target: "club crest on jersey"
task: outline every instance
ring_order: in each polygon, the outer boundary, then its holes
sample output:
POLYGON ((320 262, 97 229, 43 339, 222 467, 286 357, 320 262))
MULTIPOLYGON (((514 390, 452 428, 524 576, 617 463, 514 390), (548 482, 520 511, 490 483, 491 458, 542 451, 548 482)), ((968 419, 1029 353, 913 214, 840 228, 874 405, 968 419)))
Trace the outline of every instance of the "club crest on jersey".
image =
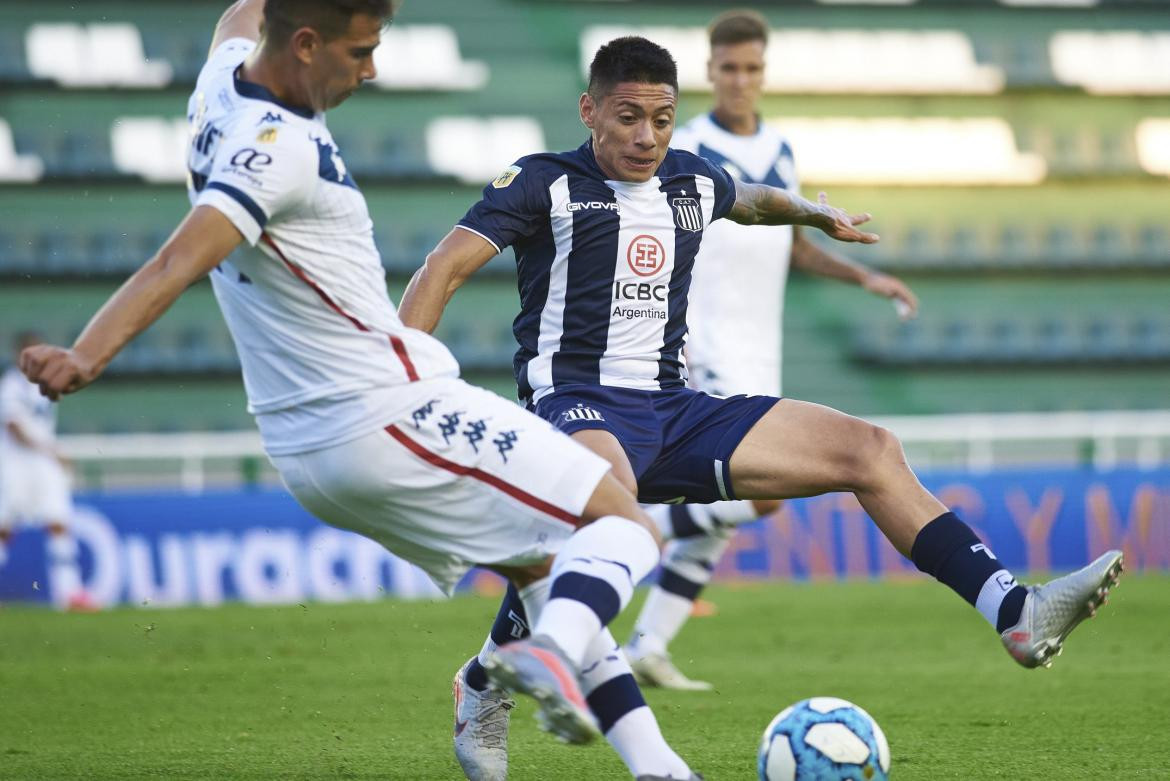
POLYGON ((627 249, 627 261, 631 270, 639 276, 647 277, 656 274, 664 268, 666 260, 666 252, 661 242, 652 235, 643 234, 634 238, 630 243, 627 249))
POLYGON ((688 231, 697 232, 703 230, 703 219, 698 200, 690 197, 678 197, 671 200, 676 223, 680 228, 688 231))
POLYGON ((278 136, 278 128, 273 127, 269 127, 260 131, 257 137, 257 142, 262 143, 271 143, 275 142, 278 136))
POLYGON ((507 188, 523 169, 519 166, 513 165, 504 170, 497 178, 492 181, 492 186, 497 189, 507 188))
POLYGON ((591 407, 587 407, 579 402, 576 406, 564 411, 562 415, 565 421, 604 421, 605 419, 601 413, 591 407))

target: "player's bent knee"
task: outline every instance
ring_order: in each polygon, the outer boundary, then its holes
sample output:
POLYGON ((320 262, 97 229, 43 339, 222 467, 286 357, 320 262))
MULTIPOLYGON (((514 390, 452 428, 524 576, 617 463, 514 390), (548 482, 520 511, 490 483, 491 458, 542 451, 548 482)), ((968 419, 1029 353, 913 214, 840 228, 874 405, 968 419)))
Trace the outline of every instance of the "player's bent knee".
POLYGON ((889 429, 866 422, 862 422, 850 446, 842 455, 846 480, 848 484, 862 489, 874 487, 891 468, 895 469, 905 465, 905 458, 900 441, 889 429))
POLYGON ((617 516, 637 523, 649 531, 658 545, 662 545, 661 533, 654 522, 642 509, 632 491, 610 471, 604 476, 587 503, 581 517, 583 526, 605 516, 617 516))

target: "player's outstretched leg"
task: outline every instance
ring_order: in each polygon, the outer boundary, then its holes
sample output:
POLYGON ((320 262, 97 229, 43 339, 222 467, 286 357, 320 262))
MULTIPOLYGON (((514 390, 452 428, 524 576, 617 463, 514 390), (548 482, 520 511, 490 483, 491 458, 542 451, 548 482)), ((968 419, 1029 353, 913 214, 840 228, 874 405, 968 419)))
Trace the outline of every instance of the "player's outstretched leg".
POLYGON ((976 608, 1001 636, 1014 658, 1029 667, 1049 662, 1071 630, 1101 603, 1120 571, 1120 554, 1114 551, 1073 575, 1038 588, 1024 588, 967 525, 923 488, 907 464, 900 444, 890 431, 823 406, 786 399, 777 402, 741 442, 730 460, 734 490, 740 498, 781 498, 815 495, 832 491, 851 491, 894 547, 976 608), (1018 632, 1020 645, 1012 645, 1010 630, 1018 632))
POLYGON ((511 710, 516 702, 505 694, 489 687, 484 663, 504 644, 529 636, 528 625, 524 607, 515 586, 509 584, 498 614, 481 651, 465 663, 455 675, 452 691, 454 699, 455 717, 453 740, 456 757, 469 781, 503 781, 507 778, 508 758, 507 737, 511 710))
MULTIPOLYGON (((648 528, 637 522, 610 514, 574 532, 554 559, 547 603, 539 610, 530 608, 530 586, 520 592, 530 616, 537 616, 532 637, 500 648, 485 666, 490 681, 499 688, 533 697, 540 705, 542 726, 569 743, 587 743, 597 735, 597 724, 585 701, 577 679, 589 645, 629 602, 636 583, 648 574, 658 562, 658 542, 648 528)), ((610 478, 597 491, 625 492, 617 482, 610 478)))

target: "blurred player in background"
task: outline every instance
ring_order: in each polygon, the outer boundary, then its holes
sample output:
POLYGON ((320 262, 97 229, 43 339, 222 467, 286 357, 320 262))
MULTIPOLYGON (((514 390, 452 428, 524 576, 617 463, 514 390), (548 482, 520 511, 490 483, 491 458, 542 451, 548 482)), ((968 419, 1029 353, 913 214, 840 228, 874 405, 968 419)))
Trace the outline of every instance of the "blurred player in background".
MULTIPOLYGON (((400 308, 404 322, 432 332, 456 289, 507 245, 516 248, 521 309, 513 324, 519 347, 514 363, 519 394, 540 416, 608 460, 617 478, 646 503, 788 498, 849 490, 895 548, 978 610, 1016 661, 1029 668, 1049 664, 1070 631, 1095 610, 1120 573, 1122 553, 1111 551, 1076 573, 1040 586, 1022 587, 967 525, 921 485, 905 461, 900 442, 887 430, 820 405, 769 396, 714 397, 685 386, 686 311, 692 266, 711 222, 724 218, 746 225, 806 224, 844 241, 875 242, 877 237, 857 229, 870 215, 850 215, 827 204, 824 194, 817 205, 781 188, 735 180, 722 167, 691 153, 670 148, 678 92, 677 67, 668 51, 641 37, 625 37, 604 44, 591 62, 588 90, 579 98, 579 113, 591 137, 575 151, 524 156, 483 190, 483 197, 429 255, 406 289, 400 308)), ((479 659, 471 659, 454 680, 457 697, 477 687, 475 669, 517 644, 494 630, 525 609, 509 593, 479 659)), ((465 770, 480 767, 468 753, 490 757, 507 749, 459 746, 455 749, 465 770)), ((628 705, 601 686, 592 696, 606 695, 608 713, 621 714, 628 705)), ((492 710, 493 734, 507 729, 507 710, 492 710)), ((734 256, 716 257, 727 274, 739 273, 734 256)))
MULTIPOLYGON (((78 558, 78 544, 67 528, 72 514, 70 464, 58 449, 56 439, 56 409, 20 371, 15 363, 0 376, 0 524, 0 568, 6 564, 8 544, 18 523, 43 525, 47 532, 50 598, 56 606, 81 611, 96 609, 96 604, 82 587, 78 558)), ((17 335, 14 346, 17 362, 23 349, 42 342, 38 333, 27 331, 17 335)))
MULTIPOLYGON (((735 392, 780 397, 782 308, 789 267, 856 286, 893 300, 905 318, 917 313, 917 298, 902 281, 863 266, 812 243, 799 226, 742 226, 725 219, 711 224, 696 258, 687 313, 689 334, 686 351, 691 387, 721 397, 735 392)), ((719 15, 709 27, 710 55, 707 74, 713 86, 714 108, 708 113, 697 117, 676 131, 670 145, 710 159, 740 181, 765 184, 800 193, 791 146, 782 135, 762 121, 758 108, 763 88, 768 27, 765 19, 757 12, 738 10, 719 15)), ((780 500, 740 500, 700 504, 655 506, 648 512, 673 540, 665 547, 657 583, 652 586, 625 651, 641 684, 674 689, 707 691, 712 685, 687 678, 672 662, 667 648, 682 627, 730 541, 735 526, 778 510, 780 500)))
MULTIPOLYGON (((388 0, 243 0, 224 13, 189 104, 192 140, 188 158, 191 211, 160 250, 95 315, 71 349, 42 345, 24 349, 20 366, 50 399, 79 390, 97 378, 122 347, 152 323, 194 282, 208 274, 240 356, 245 386, 267 453, 290 491, 307 510, 328 523, 366 535, 423 569, 447 594, 473 565, 486 566, 510 579, 532 620, 533 638, 501 650, 487 670, 497 685, 537 698, 544 726, 568 742, 587 742, 607 713, 593 714, 581 688, 638 693, 628 666, 606 626, 630 600, 635 585, 658 561, 657 531, 603 459, 513 403, 458 380, 458 365, 444 346, 428 335, 403 326, 388 295, 367 206, 324 122, 324 114, 376 75, 372 55, 393 12, 388 0)), ((636 778, 692 779, 691 769, 666 743, 649 708, 641 701, 606 735, 636 778)))

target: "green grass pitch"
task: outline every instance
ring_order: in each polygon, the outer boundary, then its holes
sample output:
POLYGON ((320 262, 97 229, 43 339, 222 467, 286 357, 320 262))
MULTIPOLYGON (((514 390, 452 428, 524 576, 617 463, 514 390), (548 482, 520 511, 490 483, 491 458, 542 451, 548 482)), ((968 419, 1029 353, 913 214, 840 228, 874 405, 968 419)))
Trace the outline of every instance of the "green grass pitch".
MULTIPOLYGON (((465 658, 477 649, 494 613, 494 599, 466 596, 451 601, 169 610, 115 610, 94 615, 67 615, 10 606, 0 609, 0 779, 461 779, 450 749, 450 676, 465 658)), ((715 693, 647 693, 669 740, 710 781, 753 779, 758 734, 777 710, 808 695, 835 695, 855 701, 873 713, 890 738, 894 779, 1165 779, 1170 775, 1170 580, 1166 575, 1126 576, 1103 613, 1077 630, 1053 670, 1018 669, 977 614, 947 590, 929 582, 761 583, 711 588, 719 615, 692 621, 677 641, 676 658, 687 672, 718 684, 715 693)), ((607 746, 564 747, 535 728, 532 705, 523 701, 513 716, 511 776, 515 781, 625 779, 623 767, 607 746)), ((633 614, 629 611, 616 625, 623 640, 633 614)))

